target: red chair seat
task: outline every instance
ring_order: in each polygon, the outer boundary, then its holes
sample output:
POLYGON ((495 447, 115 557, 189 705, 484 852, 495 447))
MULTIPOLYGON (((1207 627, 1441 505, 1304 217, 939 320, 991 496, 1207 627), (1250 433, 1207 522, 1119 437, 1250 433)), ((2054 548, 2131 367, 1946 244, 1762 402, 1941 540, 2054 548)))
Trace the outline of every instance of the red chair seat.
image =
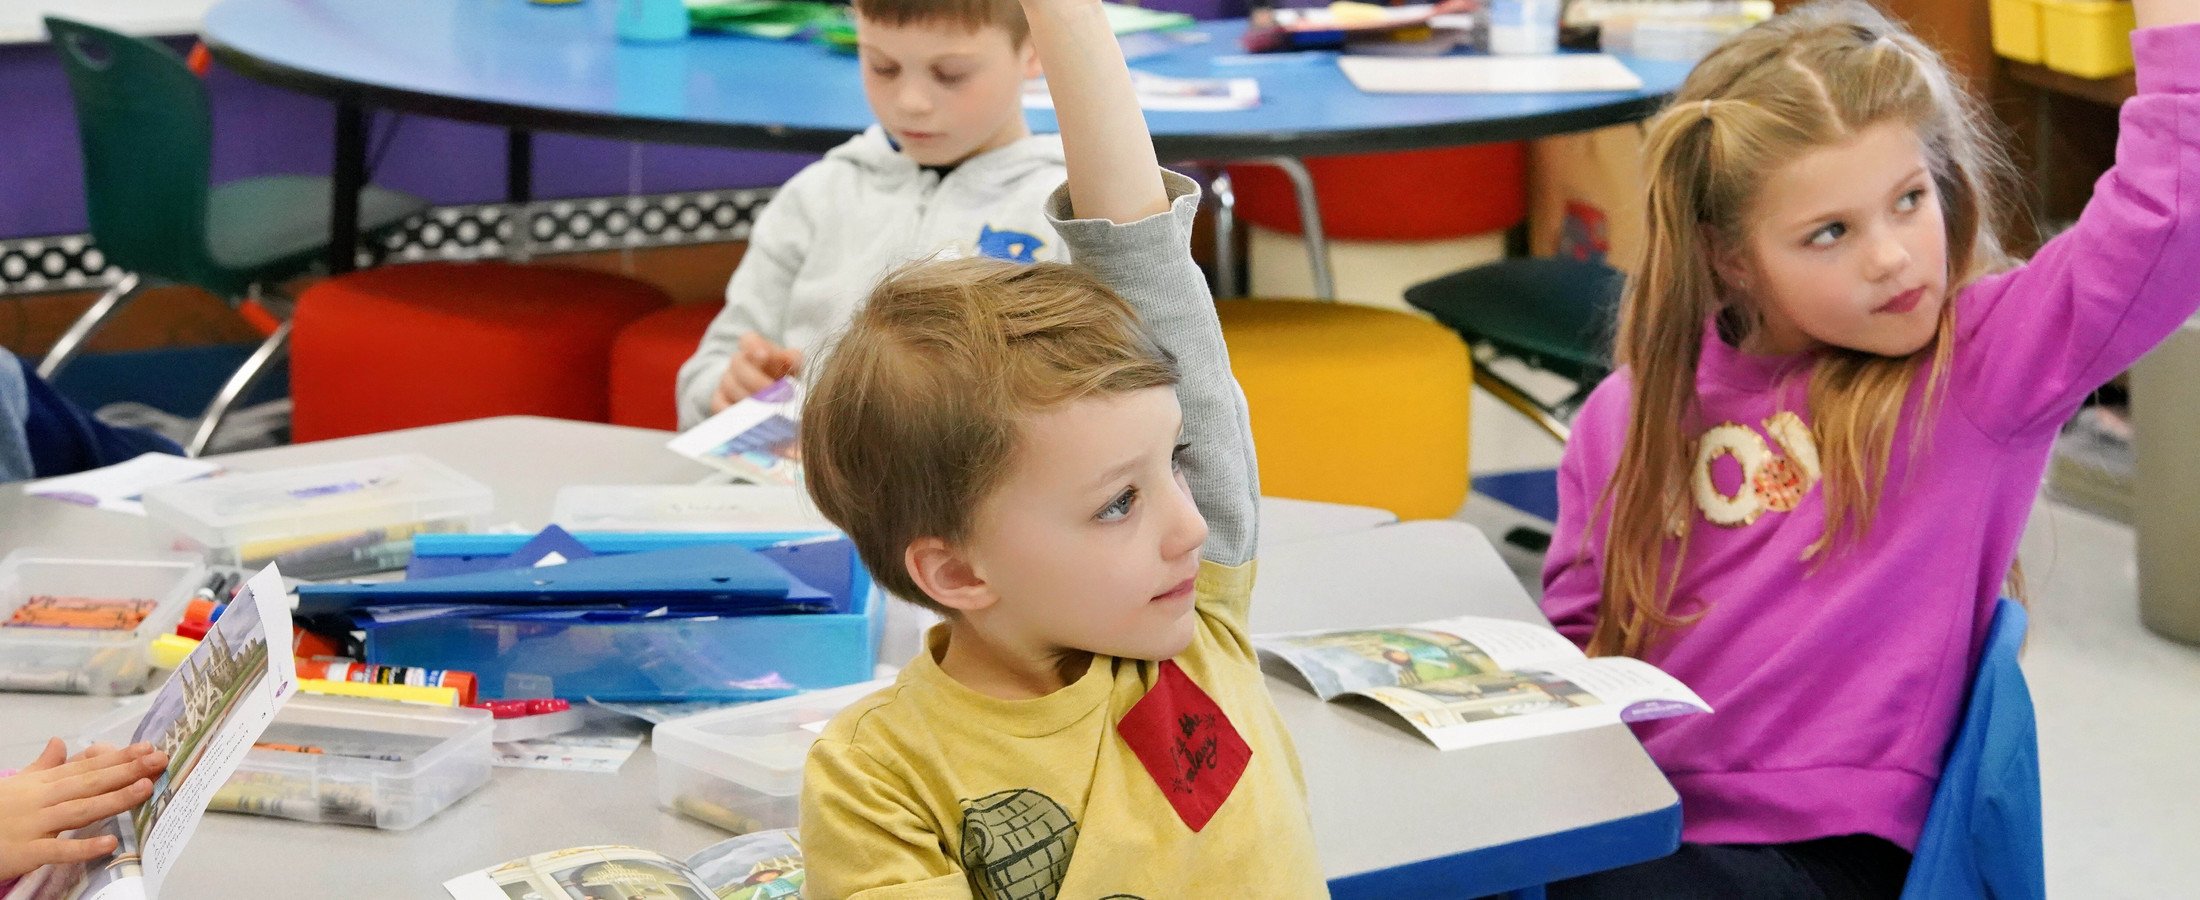
POLYGON ((366 270, 324 280, 302 292, 293 319, 291 378, 294 440, 301 442, 501 415, 536 415, 597 422, 608 420, 607 386, 612 342, 624 325, 671 302, 664 292, 649 284, 612 274, 575 269, 487 262, 399 265, 366 270))
POLYGON ((690 303, 660 309, 633 321, 619 333, 611 353, 609 420, 613 424, 668 430, 677 428, 675 385, 678 370, 696 351, 707 327, 723 306, 718 303, 690 303))

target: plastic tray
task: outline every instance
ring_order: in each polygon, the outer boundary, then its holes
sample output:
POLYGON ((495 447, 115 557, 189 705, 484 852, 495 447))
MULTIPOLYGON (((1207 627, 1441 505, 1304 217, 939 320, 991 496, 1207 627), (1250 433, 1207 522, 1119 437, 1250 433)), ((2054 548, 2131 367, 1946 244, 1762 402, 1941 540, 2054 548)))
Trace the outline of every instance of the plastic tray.
POLYGON ((237 770, 214 797, 209 809, 324 823, 370 826, 388 830, 411 829, 481 787, 490 778, 492 719, 488 711, 343 697, 299 694, 288 700, 237 770), (265 745, 318 747, 321 754, 273 748, 265 745))
POLYGON ((202 551, 210 562, 258 568, 274 561, 289 578, 332 578, 403 567, 409 559, 414 534, 467 530, 494 506, 489 488, 425 456, 410 454, 235 475, 151 489, 143 498, 149 518, 170 531, 178 548, 202 551))
POLYGON ((135 627, 124 630, 0 626, 0 690, 108 694, 131 694, 142 689, 151 669, 147 650, 154 637, 172 631, 184 612, 190 595, 205 582, 206 567, 194 559, 140 560, 99 558, 22 548, 0 560, 0 622, 5 622, 35 596, 144 600, 152 605, 135 627))
POLYGON ((668 721, 653 728, 651 741, 657 760, 659 806, 737 833, 792 827, 797 824, 803 768, 807 753, 825 722, 852 703, 892 683, 891 679, 865 682, 668 721))

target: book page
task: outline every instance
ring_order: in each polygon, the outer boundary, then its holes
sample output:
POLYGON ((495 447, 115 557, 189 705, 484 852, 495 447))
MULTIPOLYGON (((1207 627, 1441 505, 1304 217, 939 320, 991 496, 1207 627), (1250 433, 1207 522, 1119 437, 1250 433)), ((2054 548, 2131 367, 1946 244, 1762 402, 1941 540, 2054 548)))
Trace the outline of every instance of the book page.
POLYGON ((1381 686, 1408 686, 1463 676, 1494 673, 1548 662, 1581 659, 1581 653, 1570 641, 1546 625, 1496 618, 1465 616, 1379 629, 1298 632, 1254 637, 1255 647, 1289 663, 1303 675, 1324 701, 1343 693, 1381 686))
POLYGON ((443 886, 453 900, 595 900, 602 897, 648 897, 663 900, 716 900, 717 894, 684 865, 649 850, 622 846, 588 846, 549 851, 448 879, 443 886))
MULTIPOLYGON (((271 565, 250 578, 201 642, 157 692, 131 740, 148 742, 168 755, 169 767, 154 783, 152 797, 131 812, 117 857, 135 854, 142 869, 145 897, 152 898, 193 834, 208 804, 298 686, 293 657, 287 650, 293 627, 280 573, 271 565), (270 653, 271 645, 287 651, 270 653)), ((94 868, 112 868, 119 859, 94 868)))
POLYGON ((667 445, 669 449, 757 484, 800 485, 801 469, 798 457, 801 392, 792 378, 781 378, 750 397, 741 400, 672 439, 667 445))
POLYGON ((1353 692, 1371 698, 1404 718, 1440 749, 1451 750, 1625 722, 1633 722, 1712 711, 1700 697, 1675 678, 1640 660, 1620 656, 1555 663, 1544 668, 1466 676, 1408 686, 1381 686, 1353 692))
POLYGON ((795 831, 791 829, 777 829, 741 835, 699 850, 685 861, 688 868, 715 892, 720 900, 775 900, 799 897, 806 878, 806 869, 795 831))

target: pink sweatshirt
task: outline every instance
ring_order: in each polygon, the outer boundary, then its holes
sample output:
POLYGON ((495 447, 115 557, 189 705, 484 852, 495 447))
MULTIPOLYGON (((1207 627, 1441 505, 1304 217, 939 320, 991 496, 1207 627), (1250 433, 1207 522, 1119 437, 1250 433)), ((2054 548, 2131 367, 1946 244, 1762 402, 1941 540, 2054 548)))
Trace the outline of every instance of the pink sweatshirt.
MULTIPOLYGON (((1824 531, 1823 485, 1796 494, 1795 424, 1775 417, 1784 410, 1803 416, 1811 358, 1748 356, 1707 334, 1696 380, 1704 434, 1760 461, 1753 489, 1733 455, 1716 460, 1709 471, 1717 496, 1699 505, 1676 596, 1703 599, 1705 616, 1653 645, 1646 658, 1699 691, 1716 713, 1638 724, 1636 732, 1681 795, 1686 842, 1773 843, 1866 832, 1912 849, 1918 837, 1981 642, 2035 497, 2057 430, 2087 395, 2169 335, 2200 305, 2200 24, 2134 33, 2138 94, 2123 106, 2116 164, 2100 181, 2080 221, 2021 268, 1977 281, 1955 299, 1955 356, 1942 402, 1927 414, 1920 382, 1908 400, 1872 530, 1814 570, 1800 556, 1824 531), (1931 429, 1914 456, 1910 436, 1921 423, 1931 429), (1735 524, 1713 524, 1706 508, 1735 524)), ((1627 426, 1631 379, 1624 368, 1598 387, 1580 413, 1558 475, 1562 510, 1544 573, 1544 610, 1564 634, 1585 643, 1595 623, 1606 532, 1589 520, 1615 469, 1627 426)))

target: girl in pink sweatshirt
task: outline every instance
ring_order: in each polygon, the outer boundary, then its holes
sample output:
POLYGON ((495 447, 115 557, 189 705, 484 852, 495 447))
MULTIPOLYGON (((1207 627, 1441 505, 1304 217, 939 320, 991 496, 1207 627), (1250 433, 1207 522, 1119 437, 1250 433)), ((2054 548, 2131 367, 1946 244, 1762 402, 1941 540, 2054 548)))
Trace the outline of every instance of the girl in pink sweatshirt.
POLYGON ((2079 222, 2022 266, 2005 260, 1994 226, 2008 183, 1979 111, 1928 47, 1863 2, 1811 3, 1736 37, 1703 61, 1647 130, 1649 247, 1623 304, 1615 348, 1620 367, 1583 405, 1560 470, 1561 516, 1544 572, 1546 614, 1592 654, 1639 656, 1684 680, 1718 712, 1638 725, 1638 735, 1682 796, 1684 846, 1675 856, 1555 886, 1551 896, 1894 896, 1900 890, 1992 611, 2004 587, 2057 430, 2088 394, 2174 331, 2200 299, 2200 0, 2136 0, 2138 95, 2124 105, 2118 154, 2079 222))

